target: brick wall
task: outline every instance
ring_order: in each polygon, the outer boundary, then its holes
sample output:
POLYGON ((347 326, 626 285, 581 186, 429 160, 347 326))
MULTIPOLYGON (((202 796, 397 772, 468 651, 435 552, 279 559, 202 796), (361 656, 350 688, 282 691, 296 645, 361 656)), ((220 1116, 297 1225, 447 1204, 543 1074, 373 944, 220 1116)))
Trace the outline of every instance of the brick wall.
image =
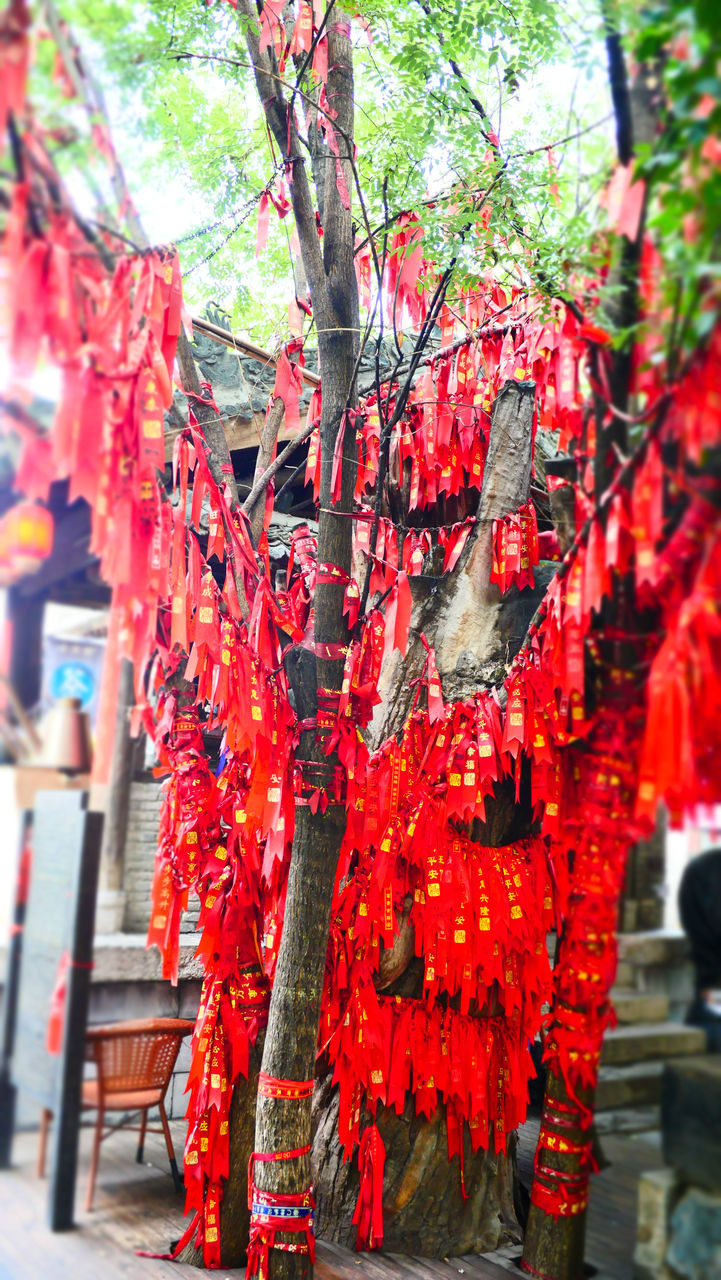
MULTIPOLYGON (((124 865, 124 879, 123 888, 126 894, 125 913, 123 925, 125 933, 146 933, 150 917, 150 895, 158 833, 161 787, 160 780, 135 781, 131 787, 124 865)), ((181 932, 190 933, 196 929, 198 910, 197 899, 191 896, 190 908, 181 920, 181 932)))

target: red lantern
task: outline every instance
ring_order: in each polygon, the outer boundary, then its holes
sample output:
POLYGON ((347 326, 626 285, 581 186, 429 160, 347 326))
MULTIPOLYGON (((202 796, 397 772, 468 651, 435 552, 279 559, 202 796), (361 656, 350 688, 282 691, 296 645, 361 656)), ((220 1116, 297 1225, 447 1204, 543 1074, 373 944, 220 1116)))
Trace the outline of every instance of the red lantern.
POLYGON ((0 523, 0 565, 9 567, 11 580, 36 571, 42 562, 52 553, 54 524, 51 512, 46 508, 31 502, 21 502, 7 512, 0 523))

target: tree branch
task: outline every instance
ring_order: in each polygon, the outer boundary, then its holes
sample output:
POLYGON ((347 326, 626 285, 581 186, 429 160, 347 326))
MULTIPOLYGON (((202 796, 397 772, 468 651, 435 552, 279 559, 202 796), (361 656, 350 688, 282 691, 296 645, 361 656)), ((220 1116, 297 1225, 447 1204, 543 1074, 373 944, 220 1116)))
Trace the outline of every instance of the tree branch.
MULTIPOLYGON (((254 482, 261 477, 270 465, 285 411, 285 405, 282 397, 278 396, 270 403, 256 457, 254 482)), ((258 547, 263 529, 265 506, 262 500, 263 490, 247 512, 249 517, 251 538, 254 548, 258 547)), ((246 499, 244 510, 248 504, 246 499)), ((265 491, 267 491, 267 481, 265 491)))
MULTIPOLYGON (((448 63, 454 75, 458 80, 465 94, 482 123, 482 135, 489 146, 500 156, 500 150, 498 140, 490 117, 480 100, 474 95, 464 74, 455 59, 448 57, 448 63)), ((432 18, 430 3, 426 0, 417 0, 429 20, 432 18)), ((445 40, 442 32, 436 29, 435 33, 442 49, 444 48, 445 40)))
POLYGON ((250 491, 241 508, 242 514, 249 515, 259 497, 265 490, 267 485, 284 465, 288 459, 303 442, 308 439, 315 427, 314 423, 308 421, 301 429, 286 445, 282 451, 273 462, 268 465, 261 475, 255 477, 250 491))
POLYGON ((606 34, 606 46, 609 82, 614 111, 618 160, 623 165, 628 165, 633 154, 633 130, 630 94, 626 64, 619 32, 615 25, 606 0, 602 0, 601 6, 606 34))
POLYGON ((270 130, 289 168, 290 196, 299 237, 304 268, 315 307, 326 287, 326 280, 316 227, 315 212, 303 157, 300 153, 297 132, 292 114, 282 92, 280 77, 274 73, 261 53, 256 10, 250 0, 238 0, 238 11, 246 18, 245 37, 258 92, 270 130))

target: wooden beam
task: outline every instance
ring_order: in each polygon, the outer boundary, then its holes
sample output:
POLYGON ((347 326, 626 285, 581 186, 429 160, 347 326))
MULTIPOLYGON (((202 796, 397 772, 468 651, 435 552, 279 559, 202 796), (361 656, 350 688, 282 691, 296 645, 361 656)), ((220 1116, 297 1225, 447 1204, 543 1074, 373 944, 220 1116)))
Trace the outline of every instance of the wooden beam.
POLYGON ((95 609, 99 611, 107 609, 111 603, 112 595, 110 588, 104 584, 79 575, 75 575, 54 584, 48 590, 45 601, 82 608, 95 609))
MULTIPOLYGON (((254 413, 251 417, 235 416, 224 419, 223 423, 230 453, 246 449, 257 449, 261 440, 265 419, 265 413, 254 413)), ((181 428, 174 426, 166 427, 165 436, 165 455, 166 463, 172 461, 173 444, 181 428)), ((287 427, 285 420, 279 432, 279 440, 284 442, 290 439, 295 432, 287 427)), ((300 411, 300 426, 305 425, 306 413, 302 405, 300 411)))
POLYGON ((56 1089, 56 1103, 48 1207, 48 1224, 52 1231, 62 1231, 73 1227, 75 1190, 77 1168, 86 1035, 93 951, 93 939, 103 814, 86 811, 79 829, 82 841, 72 893, 72 913, 62 1047, 56 1089))
POLYGON ((135 700, 133 665, 127 658, 122 658, 117 694, 117 701, 111 764, 100 858, 100 889, 118 892, 122 890, 125 846, 128 822, 135 742, 130 733, 130 719, 135 700))
POLYGON ((15 1108, 17 1088, 11 1078, 11 1068, 15 1038, 23 933, 26 909, 27 884, 23 889, 23 882, 30 866, 24 860, 31 816, 28 811, 24 811, 21 820, 13 909, 13 925, 9 935, 4 997, 0 1027, 0 1169, 9 1169, 15 1121, 15 1108))
POLYGON ((42 638, 44 607, 45 602, 42 596, 23 597, 16 585, 9 589, 7 597, 7 615, 12 627, 9 660, 8 679, 24 708, 31 708, 38 702, 40 695, 42 638))

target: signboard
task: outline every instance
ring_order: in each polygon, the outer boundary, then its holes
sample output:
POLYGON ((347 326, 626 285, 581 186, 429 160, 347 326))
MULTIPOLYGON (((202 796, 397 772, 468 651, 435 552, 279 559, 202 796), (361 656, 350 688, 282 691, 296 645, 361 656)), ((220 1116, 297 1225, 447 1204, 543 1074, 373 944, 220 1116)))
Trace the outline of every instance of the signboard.
POLYGON ((45 1046, 48 1017, 60 959, 70 948, 72 940, 72 910, 86 815, 86 793, 67 791, 38 792, 33 822, 31 887, 26 912, 12 1075, 23 1100, 32 1100, 38 1108, 54 1108, 58 1058, 47 1053, 45 1046))
POLYGON ((50 1202, 50 1226, 60 1230, 72 1225, 78 1130, 83 1070, 102 815, 87 812, 84 791, 39 791, 36 798, 32 838, 32 869, 23 938, 16 1025, 11 1074, 26 1114, 28 1102, 40 1113, 46 1109, 54 1114, 50 1202), (65 953, 69 956, 62 1047, 59 1055, 48 1054, 46 1045, 48 1019, 60 961, 65 953))
POLYGON ((43 644, 43 677, 42 696, 44 703, 70 697, 79 699, 83 710, 89 714, 91 726, 95 724, 105 648, 105 639, 50 636, 45 637, 43 644))

